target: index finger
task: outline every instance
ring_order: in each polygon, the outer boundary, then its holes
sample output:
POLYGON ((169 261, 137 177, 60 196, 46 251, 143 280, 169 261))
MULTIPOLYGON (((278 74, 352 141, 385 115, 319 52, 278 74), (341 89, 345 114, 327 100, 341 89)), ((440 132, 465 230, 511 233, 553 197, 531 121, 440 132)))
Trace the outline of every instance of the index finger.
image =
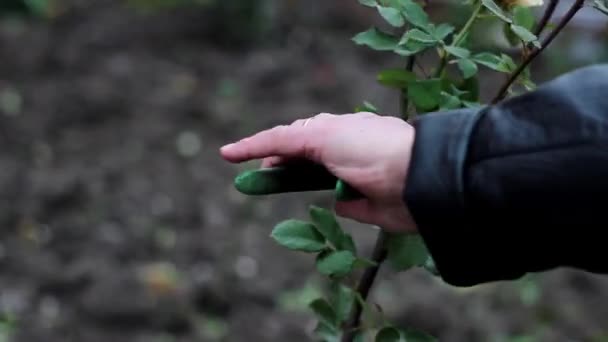
POLYGON ((314 161, 318 161, 317 145, 319 130, 312 125, 305 127, 298 125, 292 125, 288 126, 277 126, 271 129, 260 132, 250 137, 241 140, 235 143, 224 146, 220 150, 222 157, 231 162, 235 163, 274 156, 289 158, 304 158, 314 161))

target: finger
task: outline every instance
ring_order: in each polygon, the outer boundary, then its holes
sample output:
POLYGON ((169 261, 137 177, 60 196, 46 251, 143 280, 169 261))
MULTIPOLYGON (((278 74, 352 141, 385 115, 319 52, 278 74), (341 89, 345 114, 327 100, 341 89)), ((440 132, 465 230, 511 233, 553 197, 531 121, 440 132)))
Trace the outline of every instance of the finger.
POLYGON ((297 121, 289 126, 277 126, 271 129, 260 132, 250 137, 244 139, 236 143, 224 146, 220 151, 222 156, 227 160, 231 162, 241 162, 250 160, 275 156, 287 158, 302 158, 317 161, 319 142, 324 135, 324 126, 321 120, 314 119, 305 127, 297 121))
POLYGON ((375 216, 370 203, 366 198, 361 200, 345 202, 336 202, 335 207, 336 214, 342 217, 352 219, 361 223, 371 224, 375 224, 374 220, 375 216))

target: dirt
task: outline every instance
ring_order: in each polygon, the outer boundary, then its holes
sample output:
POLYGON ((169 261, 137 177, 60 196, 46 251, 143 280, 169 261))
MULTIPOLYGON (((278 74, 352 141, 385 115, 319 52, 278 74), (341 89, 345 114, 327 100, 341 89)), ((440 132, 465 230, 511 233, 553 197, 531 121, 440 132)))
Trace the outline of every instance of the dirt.
MULTIPOLYGON (((248 198, 236 192, 231 182, 238 172, 257 164, 229 165, 218 157, 219 146, 263 128, 319 112, 346 113, 365 100, 371 100, 391 115, 396 110, 394 93, 375 85, 374 74, 381 66, 395 66, 398 61, 354 46, 348 39, 372 19, 344 1, 329 5, 317 0, 278 13, 272 32, 256 37, 256 41, 219 38, 217 19, 204 10, 184 9, 153 14, 138 13, 110 0, 104 1, 74 1, 70 9, 52 21, 0 19, 0 92, 4 94, 0 116, 0 306, 15 341, 115 341, 310 341, 314 320, 289 293, 324 282, 315 276, 312 258, 278 248, 268 236, 274 225, 287 218, 306 218, 308 205, 331 206, 328 193, 248 198)), ((442 341, 507 341, 506 337, 538 334, 539 341, 588 341, 606 335, 607 279, 573 270, 554 270, 524 281, 485 285, 470 289, 454 289, 420 270, 399 274, 386 267, 372 295, 396 325, 419 328, 439 336, 442 341)), ((344 220, 363 252, 369 253, 376 231, 344 220)))

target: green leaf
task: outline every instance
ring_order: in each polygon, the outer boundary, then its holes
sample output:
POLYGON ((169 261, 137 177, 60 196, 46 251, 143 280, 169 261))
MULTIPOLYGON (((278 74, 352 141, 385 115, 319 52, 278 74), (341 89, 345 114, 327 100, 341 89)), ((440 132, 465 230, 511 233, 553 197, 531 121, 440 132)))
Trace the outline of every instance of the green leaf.
POLYGON ((402 38, 399 42, 399 45, 403 45, 410 41, 414 41, 427 44, 431 44, 433 45, 439 43, 437 39, 429 34, 419 29, 411 29, 404 34, 402 38))
POLYGON ((450 34, 454 32, 455 28, 452 26, 448 24, 443 23, 436 27, 432 30, 432 34, 437 40, 442 41, 447 38, 450 34))
POLYGON ((357 44, 367 46, 372 49, 380 51, 390 51, 394 50, 397 46, 398 38, 377 29, 374 27, 366 31, 358 34, 351 39, 357 44))
POLYGON ((348 319, 356 299, 355 291, 352 289, 338 282, 332 282, 331 287, 331 297, 330 301, 331 305, 334 309, 338 323, 338 325, 348 319))
POLYGON ((344 232, 338 222, 334 214, 329 210, 315 206, 311 206, 310 211, 310 215, 313 223, 319 232, 338 250, 346 250, 356 255, 356 248, 352 236, 344 232))
POLYGON ((359 3, 365 6, 372 7, 376 7, 377 5, 377 4, 376 0, 359 0, 359 3))
POLYGON ((342 250, 350 251, 353 255, 357 255, 357 251, 356 246, 351 235, 346 233, 344 233, 339 248, 342 250))
POLYGON ((416 80, 417 78, 415 73, 401 69, 388 69, 380 72, 377 77, 378 82, 388 87, 391 87, 401 89, 407 88, 408 84, 416 80))
POLYGON ((380 330, 377 334, 375 338, 375 342, 406 342, 406 340, 402 338, 401 333, 396 329, 392 327, 385 327, 380 330))
POLYGON ((458 47, 452 46, 446 46, 445 49, 448 53, 457 57, 462 58, 468 58, 471 54, 469 50, 465 48, 458 47))
POLYGON ((33 13, 37 15, 44 16, 48 16, 51 11, 53 2, 49 0, 25 0, 24 2, 33 13))
POLYGON ((331 305, 324 299, 320 298, 311 302, 309 306, 316 316, 320 322, 327 326, 331 328, 337 328, 337 317, 335 312, 331 305))
POLYGON ((410 342, 436 342, 437 338, 427 333, 412 329, 407 328, 405 329, 401 329, 401 333, 405 341, 410 342))
POLYGON ((477 63, 485 66, 491 69, 501 72, 509 72, 510 69, 505 62, 501 57, 491 53, 483 52, 485 53, 480 53, 474 56, 472 60, 477 63))
POLYGON ((397 270, 402 271, 415 267, 424 265, 429 255, 428 251, 424 242, 420 235, 408 234, 398 234, 390 237, 388 241, 388 258, 391 263, 397 270))
POLYGON ((510 27, 513 33, 514 33, 523 41, 527 43, 533 43, 536 47, 540 48, 540 43, 537 38, 532 32, 528 31, 525 27, 512 24, 510 27))
POLYGON ((367 101, 364 101, 362 105, 358 106, 355 108, 355 112, 368 112, 377 113, 379 112, 377 108, 374 105, 367 101))
POLYGON ((397 5, 402 9, 402 14, 408 22, 415 26, 423 29, 427 29, 429 25, 429 19, 427 14, 423 8, 418 4, 411 0, 397 0, 397 5))
POLYGON ((450 110, 454 109, 461 108, 461 103, 460 99, 456 96, 453 95, 446 92, 441 92, 442 99, 440 103, 440 110, 450 110))
POLYGON ((378 10, 378 11, 383 18, 391 25, 395 27, 401 27, 406 24, 405 23, 404 17, 403 17, 398 9, 390 7, 377 6, 378 10))
POLYGON ((595 0, 594 3, 593 7, 595 8, 604 14, 608 15, 608 1, 604 0, 595 0))
POLYGON ((475 102, 479 101, 480 90, 479 77, 473 77, 469 78, 466 78, 458 85, 458 89, 467 93, 458 96, 464 101, 475 102))
POLYGON ((513 9, 513 24, 523 27, 528 30, 532 30, 535 25, 535 17, 530 7, 524 6, 515 6, 513 9))
POLYGON ((340 342, 341 334, 338 328, 334 328, 326 325, 320 321, 315 328, 313 332, 318 337, 324 342, 340 342))
POLYGON ((462 101, 466 108, 478 108, 482 105, 478 102, 466 101, 462 101))
POLYGON ((333 252, 321 253, 318 258, 316 263, 318 271, 322 274, 329 276, 342 277, 350 273, 353 269, 356 258, 350 251, 337 251, 333 252))
POLYGON ((426 112, 431 111, 436 108, 437 108, 441 99, 441 79, 428 79, 426 80, 421 80, 411 83, 408 89, 407 95, 410 100, 416 106, 419 111, 426 112))
POLYGON ((314 225, 307 222, 291 219, 279 223, 272 231, 271 236, 277 243, 289 249, 306 252, 318 252, 322 250, 326 247, 325 243, 325 239, 317 230, 314 225))
POLYGON ((502 20, 509 23, 512 23, 512 19, 506 14, 498 4, 492 0, 482 0, 482 4, 489 10, 502 20))
POLYGON ((464 59, 460 59, 458 62, 458 66, 463 75, 464 78, 467 79, 476 75, 478 71, 478 68, 475 62, 474 63, 471 59, 465 58, 464 59))
POLYGON ((311 206, 309 212, 312 222, 316 228, 334 247, 339 248, 342 242, 343 232, 336 218, 332 212, 326 209, 315 206, 311 206))
POLYGON ((414 55, 427 49, 433 46, 437 45, 437 43, 430 44, 426 43, 421 43, 423 42, 413 40, 409 40, 403 45, 398 45, 394 52, 402 56, 409 56, 414 55))

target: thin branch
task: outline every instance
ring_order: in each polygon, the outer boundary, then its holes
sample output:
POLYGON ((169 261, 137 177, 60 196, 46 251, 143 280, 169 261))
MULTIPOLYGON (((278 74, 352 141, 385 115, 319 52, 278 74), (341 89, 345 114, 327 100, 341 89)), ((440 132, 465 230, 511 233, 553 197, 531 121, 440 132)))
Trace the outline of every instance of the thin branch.
POLYGON ((535 48, 518 68, 512 73, 508 79, 500 89, 498 93, 492 102, 494 104, 504 99, 509 89, 513 83, 515 83, 521 74, 537 56, 544 51, 567 25, 571 20, 584 5, 585 0, 576 0, 576 1, 557 26, 543 42, 540 48, 535 48))
MULTIPOLYGON (((408 113, 409 101, 407 95, 407 89, 403 89, 401 92, 400 101, 400 111, 401 117, 405 120, 409 119, 408 118, 408 113)), ((410 72, 413 70, 414 66, 416 63, 416 59, 415 55, 414 55, 407 57, 407 60, 405 68, 406 71, 410 72)))
MULTIPOLYGON (((375 244, 371 259, 375 262, 375 266, 370 267, 365 270, 361 278, 356 290, 360 295, 364 302, 366 300, 380 268, 387 256, 386 244, 388 236, 383 230, 379 234, 375 244)), ((341 340, 343 342, 352 342, 356 336, 357 330, 360 324, 363 307, 358 301, 356 301, 350 317, 344 329, 344 334, 341 340)))
POLYGON ((546 10, 545 11, 543 16, 539 22, 538 23, 533 33, 537 36, 540 36, 549 23, 556 9, 559 2, 559 0, 550 0, 546 10))

